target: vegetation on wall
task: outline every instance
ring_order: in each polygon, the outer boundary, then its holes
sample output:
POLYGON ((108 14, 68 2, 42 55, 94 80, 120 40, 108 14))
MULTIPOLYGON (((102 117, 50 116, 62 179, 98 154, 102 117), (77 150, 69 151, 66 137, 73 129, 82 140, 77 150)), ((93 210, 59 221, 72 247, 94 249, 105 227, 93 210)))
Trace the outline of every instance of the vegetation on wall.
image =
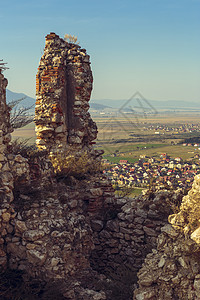
POLYGON ((80 176, 87 173, 93 173, 97 172, 101 170, 101 167, 100 162, 96 161, 93 160, 91 164, 91 158, 86 151, 80 153, 74 154, 73 155, 71 151, 65 151, 67 152, 62 152, 50 153, 50 159, 52 163, 55 173, 59 175, 66 175, 80 176))
POLYGON ((73 36, 69 34, 65 34, 64 38, 65 40, 65 41, 76 44, 79 44, 79 42, 77 42, 77 37, 73 35, 73 36))

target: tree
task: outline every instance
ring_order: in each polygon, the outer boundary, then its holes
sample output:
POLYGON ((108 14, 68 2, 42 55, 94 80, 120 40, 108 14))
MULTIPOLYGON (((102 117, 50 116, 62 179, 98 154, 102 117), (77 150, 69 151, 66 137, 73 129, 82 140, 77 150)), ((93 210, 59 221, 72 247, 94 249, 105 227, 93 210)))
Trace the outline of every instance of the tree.
POLYGON ((18 107, 18 104, 26 98, 27 97, 25 97, 15 100, 13 100, 10 102, 8 104, 11 109, 10 121, 11 125, 14 129, 20 128, 25 126, 33 121, 33 116, 28 114, 28 111, 34 106, 32 105, 28 107, 18 107))
MULTIPOLYGON (((18 104, 26 98, 27 97, 23 97, 23 98, 17 100, 13 100, 8 103, 8 105, 11 109, 10 122, 11 124, 14 129, 23 127, 33 121, 33 116, 32 116, 27 113, 33 106, 34 105, 27 107, 18 107, 18 104)), ((0 59, 0 73, 5 70, 9 68, 4 65, 6 64, 5 62, 4 64, 2 59, 0 59)))
POLYGON ((7 63, 3 63, 3 60, 1 58, 0 63, 0 72, 2 70, 3 71, 7 69, 9 69, 4 65, 7 63))

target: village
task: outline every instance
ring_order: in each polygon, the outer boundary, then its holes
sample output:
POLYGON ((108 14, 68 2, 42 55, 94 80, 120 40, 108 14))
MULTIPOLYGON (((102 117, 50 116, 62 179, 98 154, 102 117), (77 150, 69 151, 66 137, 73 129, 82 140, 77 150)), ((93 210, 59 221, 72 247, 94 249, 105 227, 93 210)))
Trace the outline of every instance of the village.
POLYGON ((156 131, 153 133, 157 134, 164 133, 170 133, 177 134, 190 132, 189 133, 199 132, 200 130, 200 125, 198 122, 197 124, 189 123, 176 125, 162 124, 152 124, 144 123, 143 129, 145 130, 156 131))
POLYGON ((135 188, 142 188, 146 189, 154 186, 156 190, 163 189, 177 189, 188 190, 192 185, 193 180, 195 175, 199 173, 200 169, 199 158, 199 154, 197 154, 192 158, 184 161, 181 157, 171 158, 167 153, 163 153, 158 157, 149 157, 145 155, 141 155, 138 161, 130 164, 128 160, 120 160, 118 164, 113 164, 104 159, 104 162, 106 167, 103 172, 110 178, 115 189, 119 189, 123 187, 135 188))

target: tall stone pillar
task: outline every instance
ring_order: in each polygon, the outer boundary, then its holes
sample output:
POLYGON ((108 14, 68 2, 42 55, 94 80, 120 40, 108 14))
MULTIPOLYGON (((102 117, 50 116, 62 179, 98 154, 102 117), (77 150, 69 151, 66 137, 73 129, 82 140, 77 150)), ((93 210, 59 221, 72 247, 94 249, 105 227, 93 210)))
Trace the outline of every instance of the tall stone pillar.
POLYGON ((88 111, 93 79, 90 66, 89 55, 86 54, 86 50, 75 44, 66 42, 54 33, 50 33, 46 37, 45 49, 39 65, 36 82, 36 113, 35 118, 37 137, 36 143, 39 148, 54 151, 64 147, 73 151, 79 151, 83 149, 93 152, 92 144, 97 135, 97 129, 96 125, 92 120, 88 111))

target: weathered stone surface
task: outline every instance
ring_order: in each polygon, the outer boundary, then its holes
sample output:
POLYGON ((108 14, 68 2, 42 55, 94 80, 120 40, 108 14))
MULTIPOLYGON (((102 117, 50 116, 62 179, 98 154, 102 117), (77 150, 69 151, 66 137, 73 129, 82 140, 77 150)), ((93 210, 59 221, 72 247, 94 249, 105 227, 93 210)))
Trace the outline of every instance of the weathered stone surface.
POLYGON ((6 103, 6 87, 8 83, 7 79, 3 75, 0 67, 0 242, 0 251, 1 255, 0 260, 0 269, 5 268, 7 261, 7 255, 4 255, 5 251, 4 245, 4 241, 7 237, 7 234, 12 232, 12 227, 9 223, 11 219, 12 208, 11 207, 11 203, 13 200, 13 195, 12 191, 13 187, 13 179, 10 166, 8 162, 9 149, 10 145, 10 141, 11 137, 10 134, 12 131, 10 124, 10 110, 6 103))
POLYGON ((6 253, 2 250, 0 248, 0 257, 2 257, 6 256, 6 253))
POLYGON ((11 216, 10 213, 6 212, 2 214, 2 218, 4 222, 8 222, 9 221, 11 216))
POLYGON ((94 189, 90 189, 90 194, 91 192, 92 196, 102 196, 103 192, 101 188, 92 188, 94 189))
POLYGON ((109 220, 106 224, 106 230, 115 232, 119 232, 119 223, 115 220, 109 220))
POLYGON ((26 259, 26 248, 22 245, 18 245, 15 243, 8 243, 7 247, 7 251, 10 255, 14 255, 12 256, 17 257, 23 260, 26 259))
POLYGON ((143 229, 146 234, 150 236, 154 236, 157 237, 157 232, 154 232, 156 231, 148 227, 144 226, 143 225, 143 229))
POLYGON ((30 263, 34 265, 43 265, 43 264, 45 261, 47 256, 45 255, 47 254, 41 254, 39 251, 35 250, 27 250, 27 258, 30 263))
POLYGON ((71 209, 77 207, 78 203, 77 200, 72 200, 68 202, 68 204, 71 209))
POLYGON ((192 241, 193 240, 198 244, 200 244, 200 227, 198 228, 192 233, 190 237, 191 237, 192 241))
POLYGON ((195 278, 194 283, 195 295, 196 293, 197 299, 200 298, 200 275, 197 275, 195 278))
POLYGON ((38 240, 44 236, 45 234, 45 232, 40 230, 28 230, 24 232, 23 237, 28 240, 30 241, 34 241, 38 240))
POLYGON ((16 220, 15 223, 15 228, 17 233, 18 231, 23 233, 23 232, 27 230, 26 223, 24 221, 16 220))
POLYGON ((143 217, 141 218, 146 218, 147 216, 147 212, 146 212, 142 209, 137 209, 135 212, 136 216, 143 217))
POLYGON ((161 228, 161 232, 163 232, 170 236, 170 237, 175 238, 179 235, 179 232, 176 231, 172 226, 173 225, 167 224, 165 226, 161 228))
POLYGON ((177 214, 171 215, 168 219, 171 224, 167 224, 161 229, 162 233, 158 238, 158 242, 157 249, 159 250, 148 255, 143 266, 138 273, 139 283, 139 289, 135 290, 133 299, 151 299, 151 293, 153 293, 154 297, 159 300, 176 299, 184 300, 191 299, 200 299, 200 267, 198 258, 200 251, 199 241, 200 243, 198 221, 200 216, 200 212, 199 208, 200 202, 200 177, 198 174, 195 178, 192 188, 187 195, 183 198, 180 210, 177 214), (148 290, 146 290, 146 285, 148 285, 148 290))
POLYGON ((94 231, 101 231, 103 228, 103 222, 100 220, 92 220, 91 222, 91 226, 94 231))

